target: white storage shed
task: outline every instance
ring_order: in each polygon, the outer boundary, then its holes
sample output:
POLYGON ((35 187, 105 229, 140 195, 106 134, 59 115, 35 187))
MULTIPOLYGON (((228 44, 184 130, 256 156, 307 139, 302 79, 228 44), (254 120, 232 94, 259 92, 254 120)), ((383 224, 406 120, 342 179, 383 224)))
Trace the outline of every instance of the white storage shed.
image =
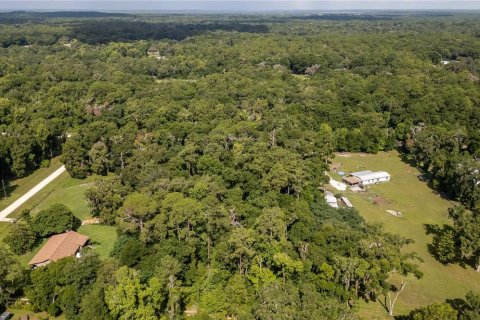
POLYGON ((359 172, 353 172, 352 171, 351 176, 355 177, 361 180, 361 184, 364 185, 374 184, 377 183, 389 181, 391 177, 390 174, 384 171, 373 172, 371 171, 361 171, 359 172))

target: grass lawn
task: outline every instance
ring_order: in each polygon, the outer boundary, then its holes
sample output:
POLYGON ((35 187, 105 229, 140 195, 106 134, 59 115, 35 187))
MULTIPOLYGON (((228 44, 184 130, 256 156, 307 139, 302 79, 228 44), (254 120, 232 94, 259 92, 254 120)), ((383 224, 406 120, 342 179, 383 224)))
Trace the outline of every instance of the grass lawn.
POLYGON ((10 308, 7 310, 13 314, 13 316, 12 320, 20 320, 22 316, 26 315, 30 316, 30 319, 45 319, 58 320, 62 320, 66 318, 62 315, 58 317, 54 317, 50 316, 45 312, 37 313, 33 313, 35 312, 25 310, 13 309, 10 308))
POLYGON ((0 195, 0 210, 2 210, 19 198, 28 191, 63 165, 59 162, 59 157, 52 159, 50 166, 47 168, 41 168, 37 170, 30 175, 26 177, 19 179, 14 180, 9 183, 7 190, 8 197, 6 198, 3 197, 3 190, 1 190, 0 195))
POLYGON ((30 199, 8 217, 14 218, 24 209, 30 209, 33 215, 55 203, 61 203, 70 208, 75 215, 82 220, 91 216, 85 200, 84 199, 84 193, 96 178, 94 175, 84 180, 81 180, 72 178, 65 172, 30 199))
POLYGON ((8 234, 9 228, 11 224, 10 222, 0 222, 0 243, 8 234))
MULTIPOLYGON (((391 175, 391 181, 370 186, 368 191, 369 195, 355 194, 350 191, 344 192, 366 221, 383 223, 386 231, 404 236, 415 240, 414 244, 408 246, 405 250, 417 252, 423 261, 420 266, 425 275, 422 279, 409 281, 404 291, 400 296, 395 308, 395 314, 407 314, 411 309, 436 302, 442 302, 450 298, 463 298, 466 292, 470 290, 480 292, 480 274, 469 267, 465 268, 457 265, 444 265, 436 261, 427 250, 427 245, 432 241, 432 236, 426 234, 425 224, 451 224, 447 210, 453 203, 443 198, 435 191, 428 187, 426 183, 419 180, 420 170, 402 161, 398 152, 388 152, 375 155, 361 154, 348 154, 344 156, 337 155, 333 162, 343 164, 339 171, 347 172, 364 170, 381 171, 388 171, 391 175), (371 201, 371 194, 377 194, 387 202, 378 206, 371 201), (393 216, 384 210, 396 210, 402 213, 401 217, 393 216)), ((368 319, 386 319, 386 312, 380 303, 362 304, 360 314, 368 319)), ((336 179, 340 178, 336 175, 332 175, 336 179)))
POLYGON ((99 254, 100 258, 104 259, 108 258, 113 248, 115 242, 117 238, 117 234, 115 226, 97 225, 85 225, 81 226, 78 232, 89 237, 95 252, 99 254))

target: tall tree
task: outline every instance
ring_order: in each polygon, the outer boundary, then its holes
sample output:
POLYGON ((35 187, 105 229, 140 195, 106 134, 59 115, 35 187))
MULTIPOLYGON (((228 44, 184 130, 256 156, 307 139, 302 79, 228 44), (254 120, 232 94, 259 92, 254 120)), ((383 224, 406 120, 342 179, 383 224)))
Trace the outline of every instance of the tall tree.
POLYGON ((5 307, 10 298, 17 294, 21 292, 22 288, 27 282, 27 274, 18 261, 14 258, 12 254, 5 249, 4 247, 0 246, 0 306, 5 307))
POLYGON ((477 231, 480 229, 480 213, 477 211, 470 211, 461 206, 457 206, 449 210, 450 215, 454 221, 454 228, 460 244, 460 249, 461 257, 472 262, 477 272, 480 272, 480 232, 477 231))
POLYGON ((115 284, 107 287, 105 294, 105 300, 113 317, 120 320, 139 319, 152 320, 157 319, 161 311, 160 309, 164 298, 162 294, 162 287, 159 280, 154 277, 150 279, 149 283, 145 285, 140 282, 137 272, 127 267, 123 267, 115 272, 115 284))
POLYGON ((125 222, 124 226, 125 230, 133 232, 137 232, 138 231, 142 232, 146 221, 152 218, 158 209, 157 203, 150 197, 145 194, 137 192, 138 193, 133 193, 126 197, 122 207, 119 210, 119 217, 121 222, 125 222))

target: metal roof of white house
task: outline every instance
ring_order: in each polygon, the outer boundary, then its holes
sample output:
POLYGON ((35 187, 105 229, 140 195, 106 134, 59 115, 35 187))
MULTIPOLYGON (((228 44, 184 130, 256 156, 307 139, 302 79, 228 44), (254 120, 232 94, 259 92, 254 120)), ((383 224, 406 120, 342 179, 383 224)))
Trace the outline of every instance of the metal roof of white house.
POLYGON ((364 172, 359 172, 351 173, 351 175, 356 177, 364 181, 370 180, 383 178, 390 177, 390 174, 384 171, 373 172, 369 171, 362 171, 364 172))
POLYGON ((370 173, 372 173, 372 171, 368 170, 364 170, 366 171, 351 172, 350 175, 354 176, 358 176, 370 173))

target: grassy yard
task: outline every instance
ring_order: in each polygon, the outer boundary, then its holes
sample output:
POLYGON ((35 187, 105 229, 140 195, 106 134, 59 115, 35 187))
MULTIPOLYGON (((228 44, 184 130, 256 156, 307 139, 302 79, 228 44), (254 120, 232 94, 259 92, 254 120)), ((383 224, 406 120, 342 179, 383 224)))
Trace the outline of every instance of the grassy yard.
POLYGON ((12 320, 20 320, 22 316, 26 316, 27 315, 32 319, 40 319, 59 320, 64 320, 65 318, 63 315, 56 317, 49 316, 46 312, 36 313, 35 313, 31 311, 15 309, 8 308, 10 309, 7 310, 13 314, 13 316, 12 320))
POLYGON ((0 242, 8 235, 8 231, 11 224, 8 222, 0 222, 0 242))
POLYGON ((101 258, 104 259, 108 258, 113 248, 115 242, 117 238, 116 228, 112 226, 100 225, 84 225, 86 226, 81 226, 78 232, 89 237, 91 240, 92 245, 96 253, 98 253, 101 258))
POLYGON ((65 172, 30 199, 13 213, 9 217, 14 218, 24 209, 30 209, 33 215, 55 203, 62 203, 72 210, 75 215, 82 220, 87 218, 90 216, 88 207, 84 199, 84 193, 95 179, 96 177, 93 176, 83 180, 76 179, 72 178, 65 172))
MULTIPOLYGON (((374 155, 362 154, 349 154, 345 156, 337 155, 333 162, 343 164, 339 170, 348 172, 361 170, 386 171, 391 174, 391 181, 369 187, 367 194, 355 194, 350 191, 344 192, 363 217, 369 222, 381 222, 387 231, 413 239, 415 243, 408 246, 407 250, 417 252, 423 261, 420 266, 425 275, 422 279, 409 281, 395 308, 396 314, 405 314, 414 308, 451 298, 462 298, 468 290, 480 291, 480 275, 471 268, 466 268, 456 265, 444 265, 436 261, 427 250, 427 245, 432 241, 432 236, 426 234, 425 224, 451 224, 447 210, 453 204, 448 200, 444 198, 419 179, 420 172, 414 167, 402 161, 400 156, 396 151, 374 155), (372 195, 377 195, 385 201, 381 204, 373 204, 372 195), (402 217, 393 216, 384 210, 393 210, 402 212, 402 217)), ((368 319, 385 319, 386 310, 379 303, 362 304, 361 314, 368 319)), ((339 175, 332 175, 335 179, 339 179, 339 175)))

